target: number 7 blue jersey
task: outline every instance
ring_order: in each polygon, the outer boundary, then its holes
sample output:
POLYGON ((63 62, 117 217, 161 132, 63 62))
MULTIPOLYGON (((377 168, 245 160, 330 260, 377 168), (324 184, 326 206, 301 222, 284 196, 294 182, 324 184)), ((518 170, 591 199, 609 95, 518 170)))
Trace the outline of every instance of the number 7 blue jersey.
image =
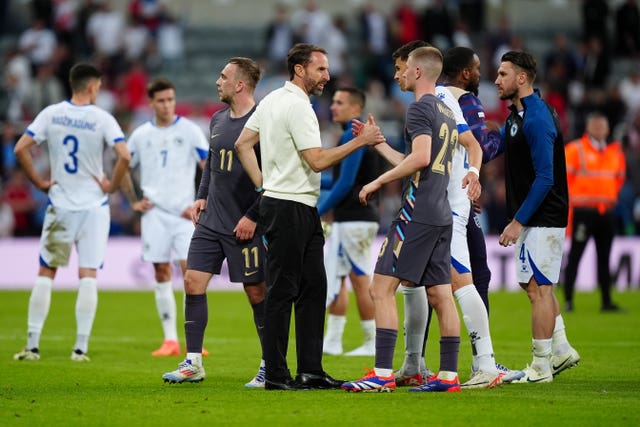
POLYGON ((47 141, 51 170, 51 180, 56 183, 49 191, 48 196, 54 206, 69 210, 83 210, 98 206, 106 202, 107 196, 95 180, 103 178, 103 154, 106 146, 112 147, 116 144, 125 140, 123 132, 112 115, 94 105, 75 105, 67 100, 50 106, 42 110, 28 127, 26 133, 35 139, 37 145, 47 141))
POLYGON ((144 196, 161 209, 179 216, 184 210, 193 204, 195 197, 195 178, 196 168, 199 162, 207 157, 208 145, 204 132, 193 122, 186 118, 177 116, 171 125, 164 127, 159 127, 152 121, 145 122, 137 128, 129 137, 128 143, 132 158, 130 165, 132 169, 140 165, 140 185, 144 196))

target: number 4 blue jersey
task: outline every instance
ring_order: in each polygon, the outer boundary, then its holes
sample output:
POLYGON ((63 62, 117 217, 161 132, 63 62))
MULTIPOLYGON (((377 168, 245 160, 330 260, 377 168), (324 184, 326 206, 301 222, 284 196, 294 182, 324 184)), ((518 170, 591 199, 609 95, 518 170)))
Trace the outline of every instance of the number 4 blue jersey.
POLYGON ((103 154, 106 146, 112 147, 117 143, 124 143, 124 134, 114 118, 107 112, 94 105, 74 105, 69 100, 49 106, 42 110, 28 127, 26 131, 39 145, 46 141, 48 146, 51 170, 51 180, 56 182, 47 193, 51 202, 55 207, 70 210, 83 210, 102 205, 107 201, 107 196, 95 180, 103 178, 103 154))

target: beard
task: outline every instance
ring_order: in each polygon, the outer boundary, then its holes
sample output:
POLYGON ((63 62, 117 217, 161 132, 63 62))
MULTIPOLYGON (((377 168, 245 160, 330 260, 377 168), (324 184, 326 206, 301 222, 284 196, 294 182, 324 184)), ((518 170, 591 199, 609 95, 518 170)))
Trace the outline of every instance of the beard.
POLYGON ((230 104, 231 100, 231 97, 221 92, 219 92, 219 98, 221 102, 228 104, 230 104))
POLYGON ((498 97, 502 100, 515 100, 517 97, 517 90, 518 89, 514 88, 512 89, 502 91, 504 92, 498 97))
POLYGON ((304 83, 308 93, 315 96, 321 96, 323 92, 324 87, 323 87, 326 82, 320 82, 314 81, 310 79, 305 79, 304 83))
POLYGON ((477 97, 479 92, 479 83, 477 82, 471 82, 465 89, 468 91, 472 93, 477 97))
POLYGON ((324 87, 320 87, 320 83, 317 84, 313 86, 312 87, 310 91, 311 94, 317 96, 321 96, 323 92, 324 87))

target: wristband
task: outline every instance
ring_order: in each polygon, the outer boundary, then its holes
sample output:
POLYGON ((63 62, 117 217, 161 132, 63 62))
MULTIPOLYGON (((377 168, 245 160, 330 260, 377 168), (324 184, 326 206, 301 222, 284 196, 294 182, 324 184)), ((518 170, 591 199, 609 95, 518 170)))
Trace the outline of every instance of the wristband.
POLYGON ((469 166, 468 172, 473 172, 478 178, 479 176, 479 171, 476 167, 472 166, 470 168, 469 166))
POLYGON ((258 193, 262 193, 264 190, 262 186, 258 186, 260 187, 256 187, 255 190, 258 193))

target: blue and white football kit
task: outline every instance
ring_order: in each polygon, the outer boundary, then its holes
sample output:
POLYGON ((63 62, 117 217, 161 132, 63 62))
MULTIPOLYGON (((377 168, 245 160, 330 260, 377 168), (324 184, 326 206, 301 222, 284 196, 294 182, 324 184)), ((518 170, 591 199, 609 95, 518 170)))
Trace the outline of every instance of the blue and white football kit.
POLYGON ((155 207, 144 213, 141 219, 141 231, 143 243, 143 259, 150 262, 163 263, 171 261, 172 251, 179 260, 186 260, 194 227, 190 219, 180 216, 183 212, 193 204, 195 197, 195 176, 197 164, 207 157, 209 145, 202 130, 194 123, 188 119, 178 116, 172 124, 166 127, 157 127, 153 121, 147 122, 138 127, 130 136, 128 143, 132 155, 131 168, 140 167, 140 183, 143 194, 155 207))
POLYGON ((97 181, 103 177, 103 155, 105 146, 112 147, 118 143, 124 143, 124 136, 120 127, 112 116, 105 111, 93 105, 74 105, 68 100, 45 108, 28 127, 26 131, 39 145, 47 141, 51 165, 51 180, 56 183, 49 189, 48 195, 50 202, 46 212, 40 244, 40 256, 42 264, 49 267, 67 266, 72 244, 77 243, 80 268, 98 268, 102 265, 106 248, 110 219, 107 195, 102 190, 97 181))

